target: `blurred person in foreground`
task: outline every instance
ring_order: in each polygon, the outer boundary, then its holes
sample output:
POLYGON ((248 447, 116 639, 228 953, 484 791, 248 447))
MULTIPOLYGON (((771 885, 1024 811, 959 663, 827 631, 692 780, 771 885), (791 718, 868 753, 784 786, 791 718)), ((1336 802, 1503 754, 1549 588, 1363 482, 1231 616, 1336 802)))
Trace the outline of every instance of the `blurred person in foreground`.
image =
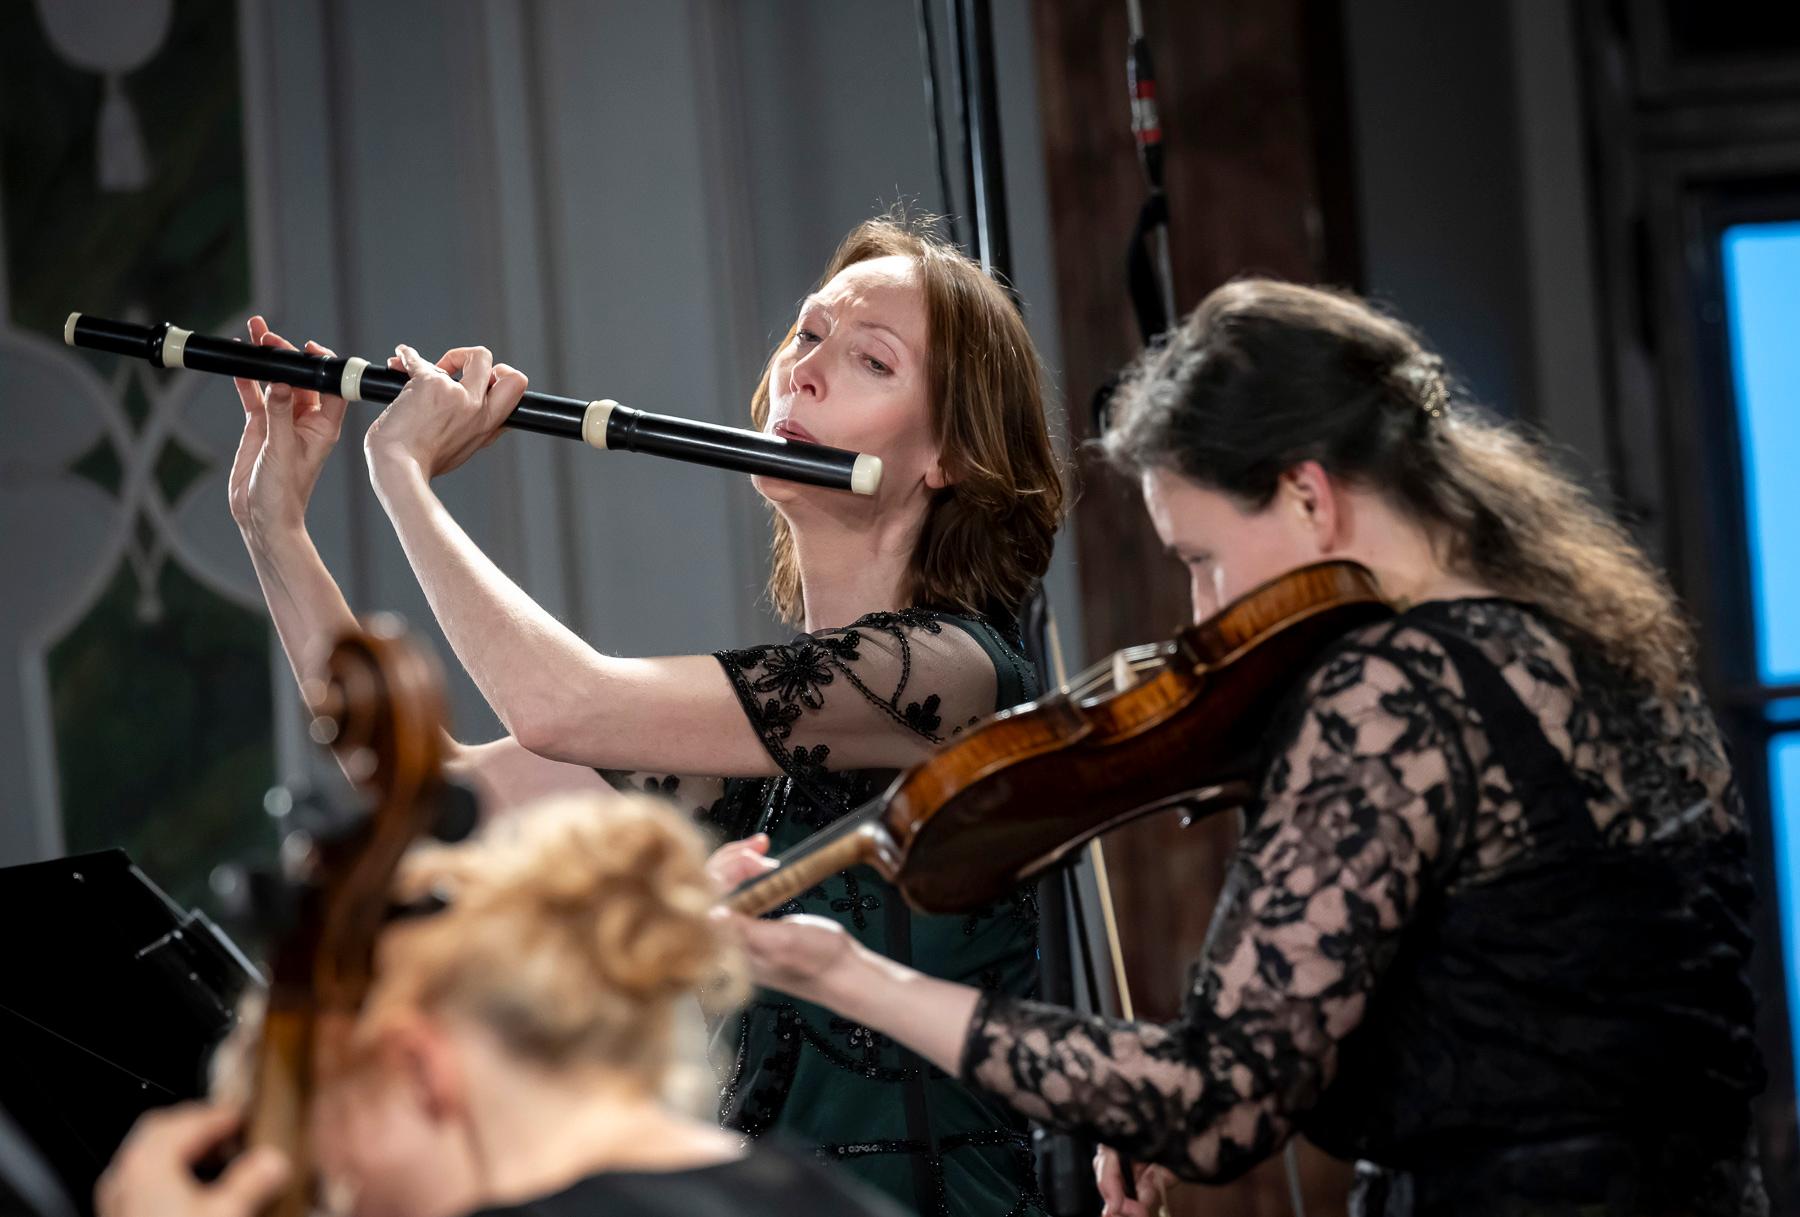
MULTIPOLYGON (((561 797, 501 818, 468 844, 420 846, 403 866, 395 894, 397 916, 378 940, 375 983, 354 1021, 321 1027, 311 1133, 324 1210, 354 1217, 555 1217, 627 1212, 644 1217, 895 1217, 896 1210, 808 1160, 673 1111, 664 1094, 671 1072, 676 1005, 705 988, 713 1006, 737 997, 741 965, 710 909, 716 895, 699 833, 667 806, 649 796, 561 797)), ((202 1183, 193 1170, 238 1132, 241 1102, 169 1108, 143 1116, 96 1188, 100 1217, 255 1217, 293 1167, 266 1147, 241 1155, 212 1183, 202 1183)), ((247 1074, 240 1055, 221 1069, 222 1092, 247 1074)))

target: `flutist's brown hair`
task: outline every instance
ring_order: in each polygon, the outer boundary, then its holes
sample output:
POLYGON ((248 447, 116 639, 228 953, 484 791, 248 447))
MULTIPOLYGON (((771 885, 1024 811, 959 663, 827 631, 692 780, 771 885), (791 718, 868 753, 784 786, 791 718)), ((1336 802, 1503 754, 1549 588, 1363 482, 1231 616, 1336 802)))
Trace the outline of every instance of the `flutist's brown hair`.
MULTIPOLYGON (((968 257, 933 234, 925 224, 890 215, 861 223, 845 237, 820 278, 820 288, 847 266, 887 256, 908 257, 918 268, 929 324, 928 389, 931 429, 951 484, 936 493, 924 521, 911 564, 911 604, 1013 615, 1031 586, 1047 569, 1064 501, 1064 488, 1045 416, 1041 364, 1022 317, 1005 290, 968 257)), ((776 610, 789 621, 803 616, 801 574, 790 528, 775 512, 769 592, 776 610)), ((768 418, 770 359, 752 399, 752 417, 760 429, 768 418)), ((792 326, 776 351, 794 339, 792 326)))

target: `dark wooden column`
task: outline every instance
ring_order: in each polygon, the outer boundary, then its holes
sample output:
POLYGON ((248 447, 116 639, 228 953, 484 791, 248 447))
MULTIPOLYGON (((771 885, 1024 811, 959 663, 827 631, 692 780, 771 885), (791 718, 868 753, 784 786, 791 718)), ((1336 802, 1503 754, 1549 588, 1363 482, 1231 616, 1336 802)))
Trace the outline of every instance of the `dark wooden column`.
MULTIPOLYGON (((1144 0, 1145 20, 1160 87, 1177 303, 1184 312, 1215 286, 1246 272, 1355 285, 1356 269, 1341 45, 1336 0, 1144 0)), ((1091 435, 1089 405, 1096 391, 1140 346, 1125 287, 1125 253, 1145 188, 1131 138, 1125 76, 1127 33, 1125 0, 1043 0, 1033 6, 1039 85, 1059 295, 1064 386, 1075 440, 1091 435)), ((1168 1020, 1179 1010, 1186 966, 1200 951, 1236 828, 1222 817, 1183 829, 1166 816, 1109 837, 1106 847, 1139 1017, 1168 1020)), ((1079 564, 1088 654, 1099 657, 1121 646, 1170 636, 1189 616, 1184 574, 1162 551, 1140 506, 1136 488, 1088 458, 1080 471, 1082 489, 1072 525, 1079 564)), ((1290 1212, 1285 1174, 1278 1159, 1228 1188, 1183 1188, 1176 1213, 1274 1216, 1290 1212)), ((1308 1148, 1302 1159, 1309 1213, 1343 1212, 1348 1170, 1308 1148)))

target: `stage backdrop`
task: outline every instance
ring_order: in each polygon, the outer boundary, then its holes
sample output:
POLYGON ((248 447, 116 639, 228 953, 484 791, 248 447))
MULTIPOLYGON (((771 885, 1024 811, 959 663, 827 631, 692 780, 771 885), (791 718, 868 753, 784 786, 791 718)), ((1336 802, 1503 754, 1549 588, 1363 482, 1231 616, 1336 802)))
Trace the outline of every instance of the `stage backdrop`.
MULTIPOLYGON (((913 6, 711 0, 661 4, 488 0, 355 4, 342 0, 48 0, 0 6, 0 396, 8 438, 0 475, 0 559, 10 573, 0 611, 0 864, 120 844, 182 900, 197 898, 215 861, 268 843, 260 799, 271 782, 320 776, 223 492, 243 413, 228 382, 70 351, 59 340, 69 310, 174 322, 202 332, 237 333, 255 311, 288 336, 379 359, 401 340, 428 352, 479 341, 530 373, 535 388, 739 424, 760 366, 839 238, 852 224, 898 201, 944 211, 931 146, 913 6)), ((608 652, 655 654, 738 645, 781 633, 763 597, 767 517, 745 478, 512 434, 440 484, 445 501, 478 542, 546 606, 608 652)), ((399 610, 448 654, 366 481, 359 438, 374 412, 356 407, 311 504, 310 527, 355 608, 399 610)), ((1058 364, 1027 4, 995 5, 1017 283, 1053 374, 1058 364)), ((487 739, 499 730, 470 682, 453 677, 459 735, 487 739)), ((1052 589, 1066 619, 1080 620, 1064 554, 1052 589)))

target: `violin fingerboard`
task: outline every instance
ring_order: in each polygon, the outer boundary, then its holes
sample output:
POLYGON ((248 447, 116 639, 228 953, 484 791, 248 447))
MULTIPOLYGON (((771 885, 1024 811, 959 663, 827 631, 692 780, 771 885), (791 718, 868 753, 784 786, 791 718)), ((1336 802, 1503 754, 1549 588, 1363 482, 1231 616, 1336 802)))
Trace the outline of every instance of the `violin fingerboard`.
POLYGON ((880 854, 876 829, 871 827, 837 839, 809 852, 779 858, 779 869, 751 879, 730 894, 722 903, 733 911, 754 917, 785 904, 829 877, 860 864, 876 862, 880 854))

